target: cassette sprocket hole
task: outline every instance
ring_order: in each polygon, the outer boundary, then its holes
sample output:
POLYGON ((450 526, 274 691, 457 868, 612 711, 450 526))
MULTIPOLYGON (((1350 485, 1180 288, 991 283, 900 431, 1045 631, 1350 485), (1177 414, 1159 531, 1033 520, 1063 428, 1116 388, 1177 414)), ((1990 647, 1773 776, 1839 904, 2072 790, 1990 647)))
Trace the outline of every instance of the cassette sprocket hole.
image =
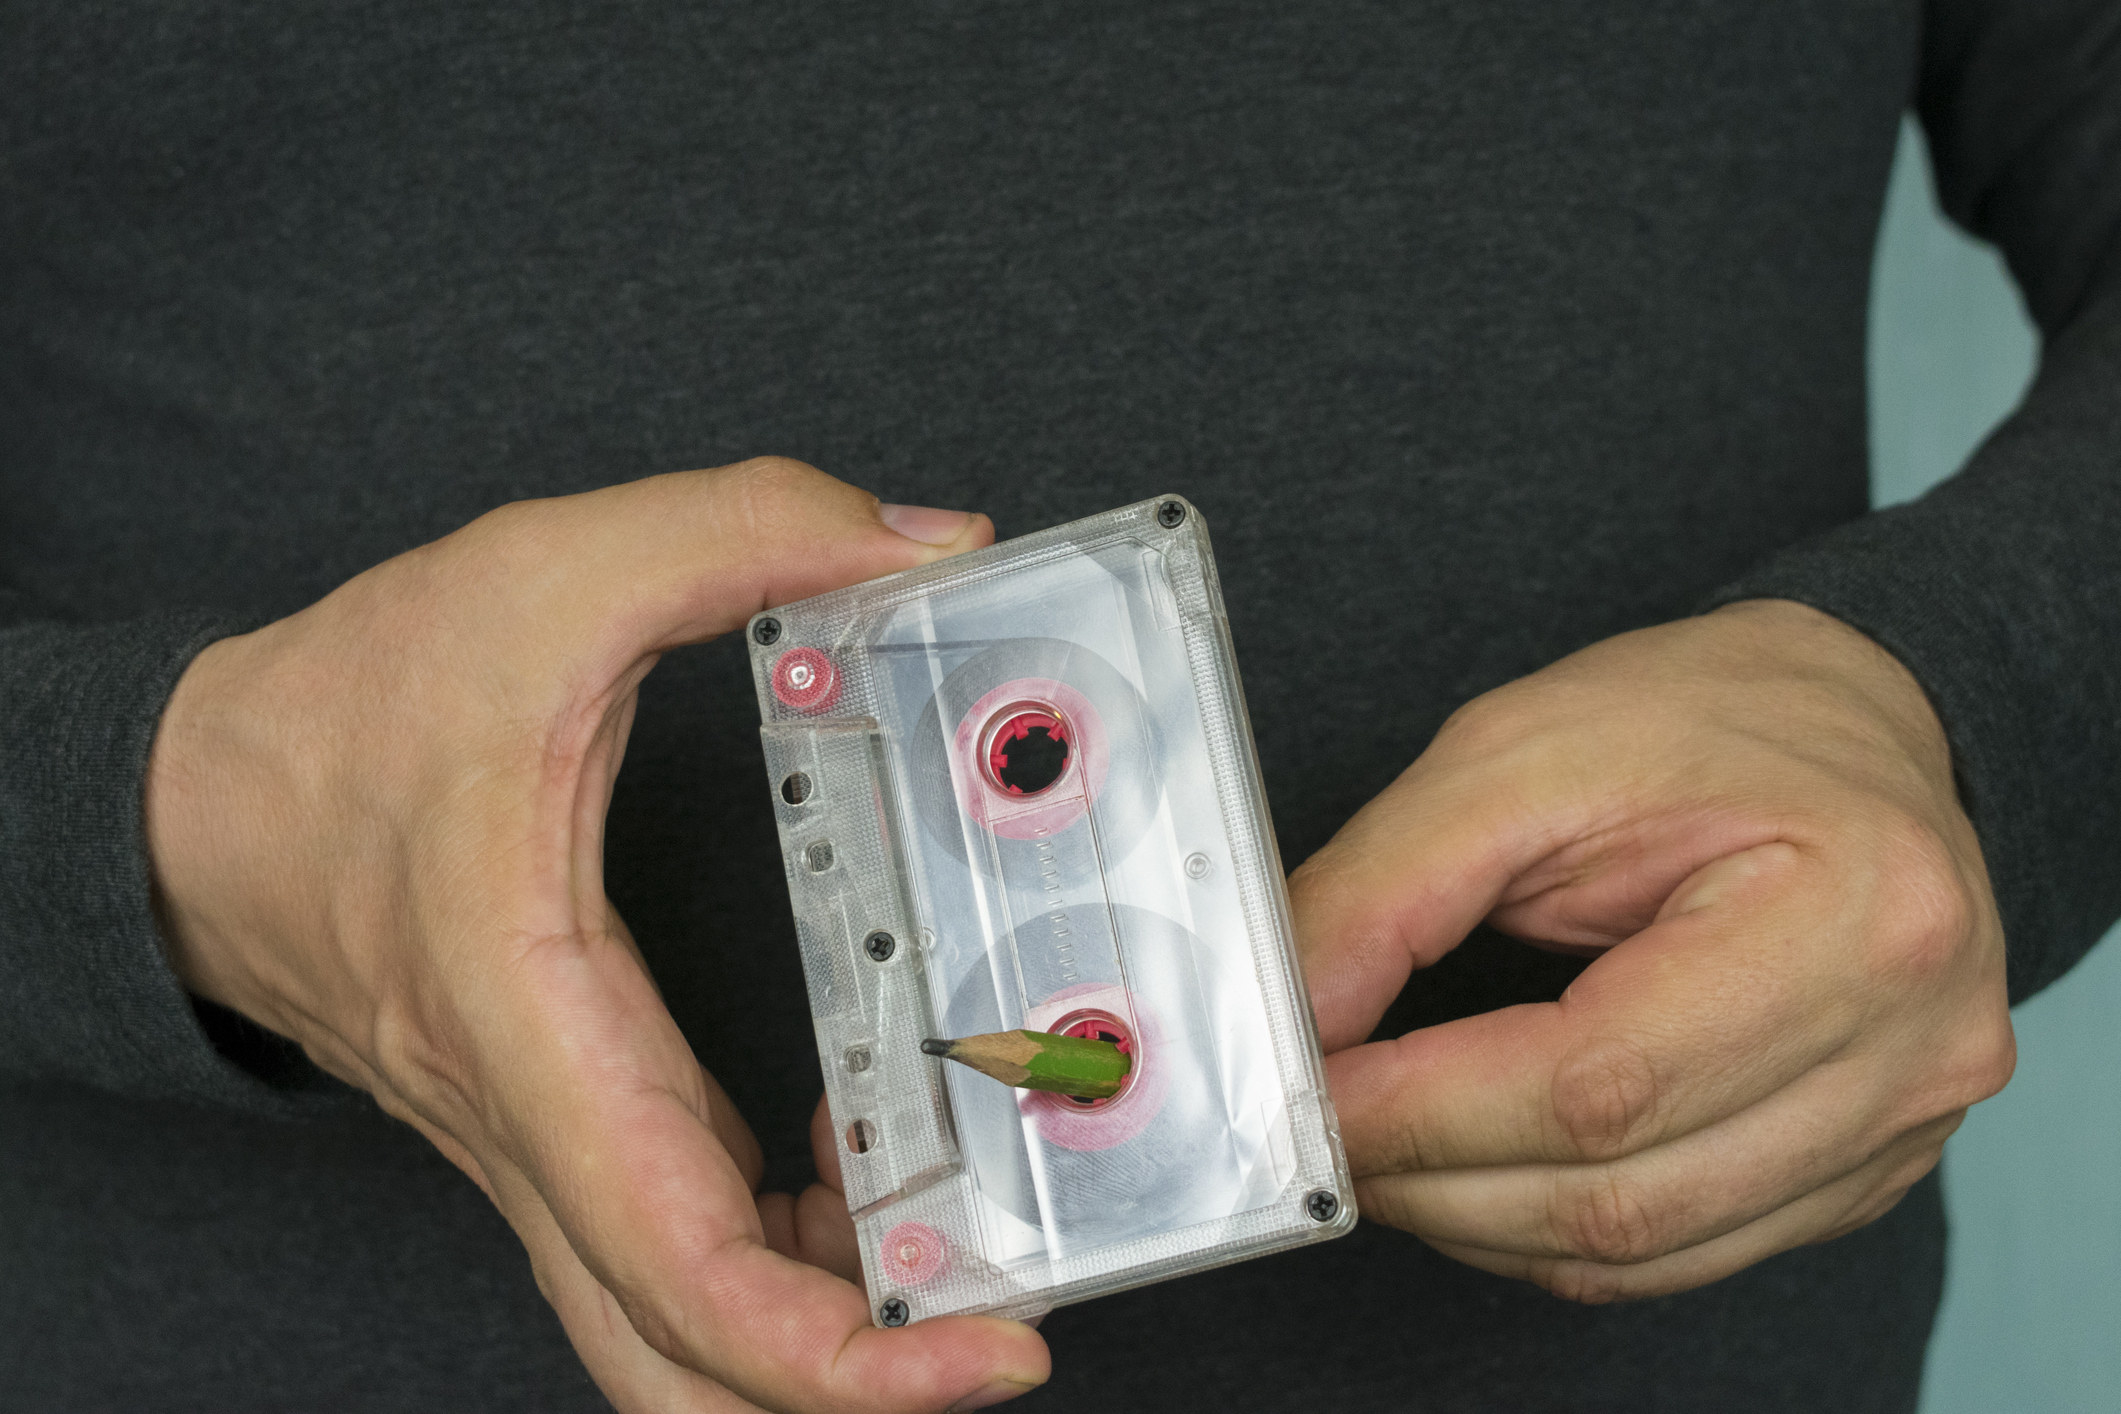
POLYGON ((1057 710, 1044 704, 1018 703, 998 711, 986 734, 985 764, 990 781, 1005 794, 1018 797, 1034 796, 1051 788, 1065 773, 1073 752, 1073 740, 1067 721, 1057 710))

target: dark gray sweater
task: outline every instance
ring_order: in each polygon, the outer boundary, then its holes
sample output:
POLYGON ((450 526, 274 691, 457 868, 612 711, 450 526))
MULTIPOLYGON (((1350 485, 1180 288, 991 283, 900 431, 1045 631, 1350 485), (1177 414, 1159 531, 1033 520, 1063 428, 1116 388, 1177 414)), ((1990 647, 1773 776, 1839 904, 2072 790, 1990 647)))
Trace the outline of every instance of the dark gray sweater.
MULTIPOLYGON (((500 1219, 424 1143, 225 1014, 195 1012, 158 954, 140 832, 140 772, 161 704, 191 653, 502 502, 772 451, 802 457, 895 500, 989 509, 1006 535, 1176 488, 1212 521, 1284 854, 1299 860, 1406 763, 1455 704, 1599 637, 1744 594, 1801 598, 1862 627, 1910 664, 1945 720, 2006 919, 2017 996, 2053 980, 2121 909, 2121 16, 2069 0, 1603 0, 1284 0, 754 5, 261 0, 21 0, 0 10, 0 1407, 9 1410, 579 1410, 599 1407, 500 1219), (1908 509, 1865 515, 1863 344, 1867 267, 1899 113, 1920 104, 1952 214, 2004 247, 2047 339, 2027 404, 1955 480, 1908 509)), ((1908 1409, 1941 1278, 1942 1213, 1931 1182, 1882 1223, 1688 1296, 1587 1310, 1449 1263, 1390 1230, 1064 1311, 1049 1321, 1059 1375, 1030 1409, 1457 1410, 1908 1409)), ((805 1120, 819 1087, 740 653, 719 645, 673 656, 649 681, 611 818, 609 881, 693 1045, 752 1117, 781 1184, 806 1177, 805 1120)), ((1408 989, 1393 1025, 1553 993, 1569 965, 1484 934, 1408 989)))

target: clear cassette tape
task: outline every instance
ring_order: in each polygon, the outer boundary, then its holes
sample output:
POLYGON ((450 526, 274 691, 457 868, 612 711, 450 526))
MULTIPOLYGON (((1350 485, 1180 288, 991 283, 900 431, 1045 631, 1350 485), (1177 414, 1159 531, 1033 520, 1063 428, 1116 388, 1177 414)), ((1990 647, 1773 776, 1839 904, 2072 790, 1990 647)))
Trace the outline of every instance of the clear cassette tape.
POLYGON ((1283 883, 1206 532, 1190 503, 1166 496, 757 615, 748 628, 767 766, 844 1181, 876 1320, 885 1325, 960 1311, 1015 1316, 1345 1233, 1355 1222, 1354 1201, 1296 957, 1283 883), (922 1053, 923 1038, 1046 1030, 1119 1042, 1134 1060, 1119 1095, 1096 1101, 1016 1088, 922 1053))

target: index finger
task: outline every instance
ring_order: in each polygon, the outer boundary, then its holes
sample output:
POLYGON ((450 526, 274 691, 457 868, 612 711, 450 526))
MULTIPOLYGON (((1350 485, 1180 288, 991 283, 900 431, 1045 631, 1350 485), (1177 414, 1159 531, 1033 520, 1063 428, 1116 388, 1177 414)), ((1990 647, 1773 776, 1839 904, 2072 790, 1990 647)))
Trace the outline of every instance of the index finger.
POLYGON ((1776 843, 1719 861, 1690 880, 1728 883, 1711 905, 1667 916, 1595 960, 1558 1002, 1516 1006, 1343 1051, 1327 1058, 1329 1076, 1351 1163, 1357 1175, 1513 1163, 1606 1161, 1698 1129, 1761 1100, 1847 1046, 1859 1031, 1861 1001, 1801 962, 1811 940, 1838 931, 1827 889, 1813 888, 1820 868, 1792 847, 1776 843))
MULTIPOLYGON (((1324 1050, 1353 1046, 1371 1033, 1413 969, 1434 963, 1488 917, 1513 924, 1531 910, 1533 930, 1548 941, 1606 946, 1650 921, 1671 891, 1706 864, 1774 838, 1760 813, 1708 807, 1682 794, 1679 807, 1642 810, 1641 786, 1616 785, 1615 760, 1640 746, 1634 726, 1552 730, 1548 712, 1517 705, 1539 693, 1537 675, 1496 690, 1454 715, 1420 757, 1290 877, 1292 914, 1324 1050), (1572 899, 1574 919, 1539 905, 1560 897, 1572 899)), ((1694 763, 1665 759, 1653 775, 1658 780, 1685 779, 1694 763)))

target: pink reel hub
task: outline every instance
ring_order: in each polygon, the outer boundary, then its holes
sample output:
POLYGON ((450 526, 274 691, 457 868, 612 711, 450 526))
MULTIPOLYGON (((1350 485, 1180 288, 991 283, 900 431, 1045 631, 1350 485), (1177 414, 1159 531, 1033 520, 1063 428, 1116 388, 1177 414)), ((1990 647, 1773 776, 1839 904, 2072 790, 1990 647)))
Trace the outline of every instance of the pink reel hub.
POLYGON ((838 700, 841 690, 840 674, 831 658, 821 650, 810 647, 795 647, 781 654, 774 664, 771 676, 772 689, 777 699, 787 706, 803 713, 814 714, 829 710, 838 700))
POLYGON ((897 1224, 887 1232, 880 1245, 881 1259, 886 1276, 893 1285, 908 1288, 920 1286, 940 1275, 947 1265, 948 1245, 943 1235, 926 1224, 908 1221, 897 1224))

